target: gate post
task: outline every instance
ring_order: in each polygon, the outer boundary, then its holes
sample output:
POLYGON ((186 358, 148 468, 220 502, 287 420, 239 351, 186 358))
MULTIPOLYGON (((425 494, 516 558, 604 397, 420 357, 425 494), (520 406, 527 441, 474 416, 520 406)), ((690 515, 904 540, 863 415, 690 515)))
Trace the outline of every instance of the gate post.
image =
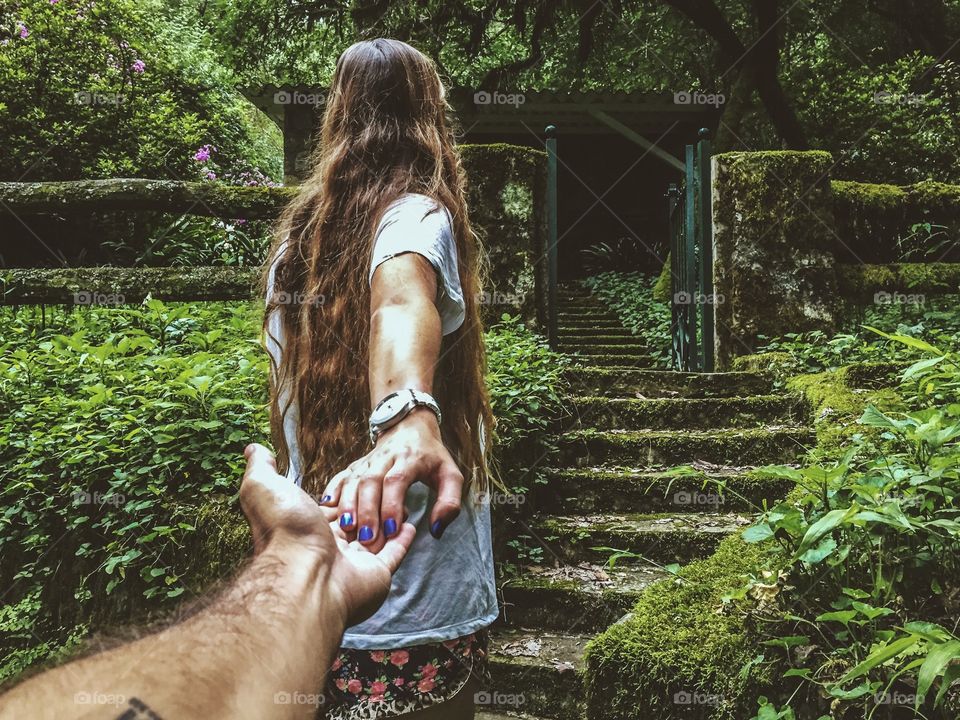
POLYGON ((556 349, 557 345, 557 304, 558 266, 557 179, 558 170, 557 165, 557 127, 549 124, 544 130, 547 156, 547 185, 546 189, 547 233, 548 287, 547 299, 548 341, 551 348, 556 349))
POLYGON ((700 262, 701 277, 700 282, 703 297, 701 335, 701 370, 712 373, 715 368, 714 348, 715 342, 715 305, 713 271, 712 193, 711 158, 711 146, 708 129, 704 128, 699 131, 699 139, 696 151, 698 207, 697 236, 696 241, 701 253, 700 262))

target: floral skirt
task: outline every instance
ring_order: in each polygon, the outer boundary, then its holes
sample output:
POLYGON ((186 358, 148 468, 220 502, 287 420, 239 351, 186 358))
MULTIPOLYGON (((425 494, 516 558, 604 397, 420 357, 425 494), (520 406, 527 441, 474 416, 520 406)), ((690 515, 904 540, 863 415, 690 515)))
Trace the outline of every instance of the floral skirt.
POLYGON ((486 686, 486 661, 488 640, 485 630, 471 635, 440 643, 381 650, 361 650, 341 648, 332 666, 326 689, 327 718, 331 720, 377 720, 414 712, 452 699, 473 676, 486 686))

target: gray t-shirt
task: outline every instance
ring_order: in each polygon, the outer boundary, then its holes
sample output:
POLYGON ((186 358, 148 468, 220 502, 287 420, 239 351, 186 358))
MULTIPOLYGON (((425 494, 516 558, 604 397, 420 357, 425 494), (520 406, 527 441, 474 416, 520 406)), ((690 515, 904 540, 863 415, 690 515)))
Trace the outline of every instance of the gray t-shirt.
MULTIPOLYGON (((439 541, 429 534, 429 512, 433 502, 432 492, 419 481, 409 488, 405 503, 409 513, 408 520, 418 531, 405 560, 393 578, 391 589, 383 606, 369 619, 346 630, 341 646, 358 649, 384 649, 444 641, 468 635, 491 624, 498 615, 493 566, 489 500, 472 491, 464 496, 461 515, 449 526, 439 541)), ((465 307, 459 277, 456 249, 449 212, 427 196, 408 193, 389 206, 379 224, 371 257, 370 282, 378 265, 400 254, 414 252, 426 258, 437 271, 439 288, 436 301, 445 336, 463 324, 465 307)), ((300 417, 294 404, 284 419, 284 432, 290 451, 289 478, 299 484, 301 463, 295 435, 300 417)), ((281 320, 276 314, 270 318, 269 329, 278 342, 267 338, 267 349, 278 362, 283 344, 281 320)), ((273 275, 271 271, 267 292, 273 292, 273 275)), ((284 407, 285 397, 281 391, 280 406, 284 407)))

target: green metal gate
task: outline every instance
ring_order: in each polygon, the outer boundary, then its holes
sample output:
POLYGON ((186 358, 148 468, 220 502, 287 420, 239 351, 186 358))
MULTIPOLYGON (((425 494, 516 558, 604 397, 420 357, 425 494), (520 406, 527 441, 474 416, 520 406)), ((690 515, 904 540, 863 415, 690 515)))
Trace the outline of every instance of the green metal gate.
POLYGON ((672 330, 672 355, 674 367, 682 371, 714 371, 714 310, 711 193, 711 152, 708 130, 702 129, 696 144, 685 146, 683 181, 679 184, 671 184, 667 192, 669 219, 671 275, 672 330))

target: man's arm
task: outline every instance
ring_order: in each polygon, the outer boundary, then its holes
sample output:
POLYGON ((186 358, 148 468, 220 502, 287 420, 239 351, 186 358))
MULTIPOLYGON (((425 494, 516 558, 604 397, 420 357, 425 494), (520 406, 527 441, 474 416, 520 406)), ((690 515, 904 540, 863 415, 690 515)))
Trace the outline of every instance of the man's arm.
POLYGON ((316 712, 324 679, 347 623, 357 622, 376 610, 388 592, 391 574, 398 567, 416 531, 406 524, 377 555, 333 532, 329 522, 334 514, 319 507, 300 488, 277 474, 272 456, 260 445, 247 448, 248 465, 241 490, 241 501, 254 535, 255 556, 247 568, 211 606, 180 624, 135 642, 46 672, 23 683, 0 698, 0 718, 121 718, 125 720, 203 718, 312 718, 316 712))
MULTIPOLYGON (((441 439, 440 429, 432 410, 417 408, 396 425, 381 435, 374 450, 334 477, 324 491, 325 504, 337 506, 346 530, 358 533, 361 542, 376 548, 383 537, 395 532, 404 516, 404 498, 410 485, 419 480, 434 488, 438 495, 429 519, 431 533, 438 538, 460 512, 463 476, 441 439)), ((392 258, 381 264, 374 274, 371 287, 371 318, 369 348, 369 378, 371 407, 392 392, 408 388, 431 392, 442 340, 441 319, 435 303, 437 292, 437 274, 430 262, 421 255, 410 252, 392 258)))

